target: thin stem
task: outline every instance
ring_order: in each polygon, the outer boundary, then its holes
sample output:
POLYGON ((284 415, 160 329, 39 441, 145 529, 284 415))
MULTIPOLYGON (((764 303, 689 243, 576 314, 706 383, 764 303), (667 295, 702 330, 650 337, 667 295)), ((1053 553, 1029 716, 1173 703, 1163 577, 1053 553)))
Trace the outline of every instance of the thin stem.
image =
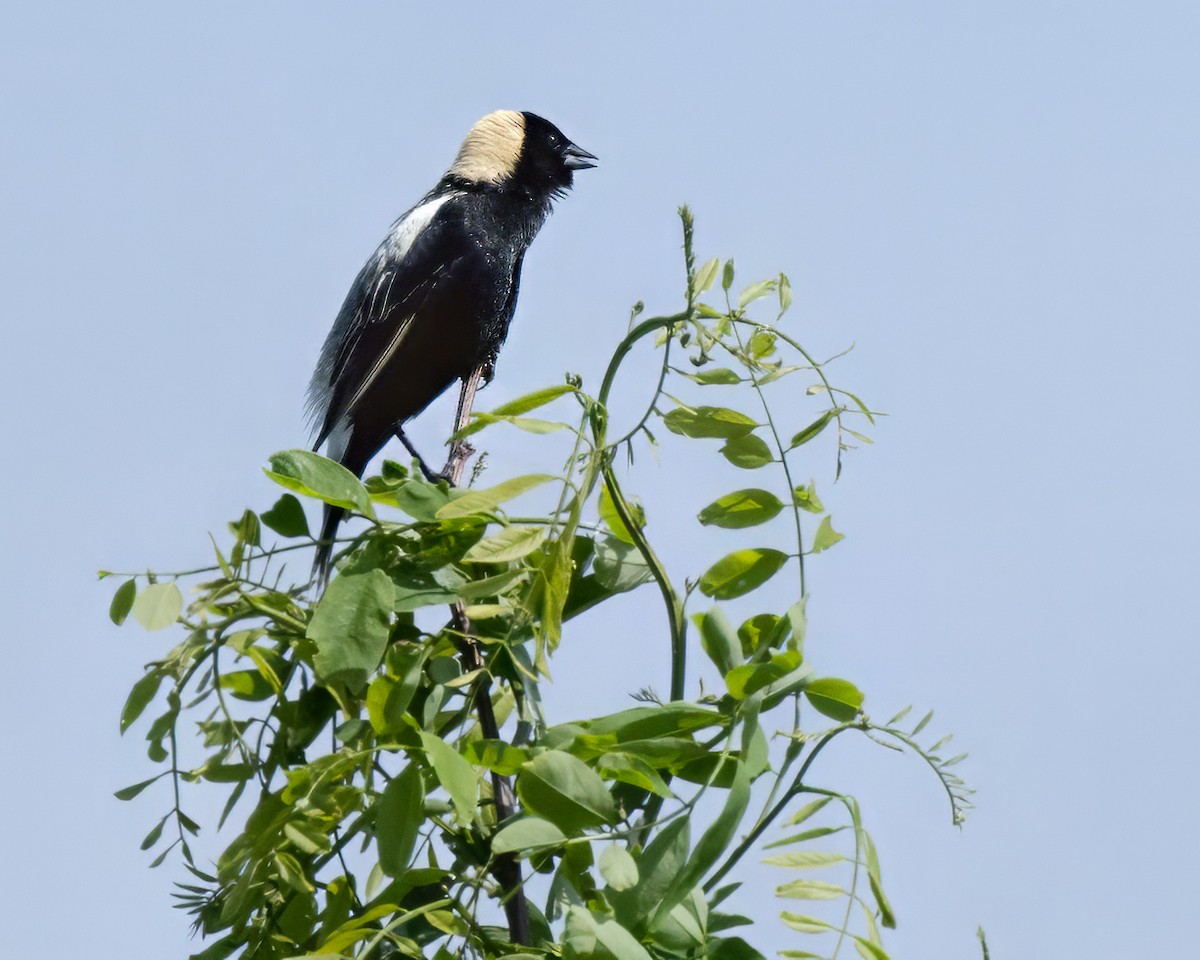
MULTIPOLYGON (((806 595, 806 588, 803 538, 799 507, 795 504, 795 497, 792 492, 795 488, 787 457, 787 451, 783 444, 770 409, 761 386, 752 373, 751 381, 761 405, 780 457, 780 461, 785 475, 788 490, 792 500, 792 508, 797 546, 797 556, 800 596, 802 600, 806 595)), ((734 325, 733 332, 740 350, 745 354, 745 347, 738 329, 734 325)), ((732 307, 726 294, 727 305, 732 314, 732 307)))
MULTIPOLYGON (((491 699, 491 685, 478 643, 471 635, 470 622, 465 613, 465 604, 460 598, 451 607, 452 625, 463 638, 459 646, 460 657, 466 671, 480 670, 480 679, 475 688, 475 703, 482 733, 485 739, 499 739, 499 731, 491 699)), ((494 858, 492 872, 503 893, 502 901, 509 927, 510 940, 526 947, 531 944, 529 916, 523 886, 521 866, 513 853, 494 858)), ((515 801, 509 778, 493 772, 491 776, 496 819, 498 826, 515 814, 515 801)), ((478 366, 464 381, 459 398, 453 434, 457 435, 467 423, 482 374, 482 366, 478 366)), ((453 440, 446 471, 450 484, 458 487, 467 463, 474 450, 464 439, 453 440)))
POLYGON ((675 701, 683 699, 686 680, 686 619, 681 600, 673 587, 662 563, 648 541, 641 526, 630 509, 615 477, 610 460, 606 460, 602 473, 607 491, 620 518, 646 562, 653 578, 658 586, 668 613, 671 650, 671 673, 670 700, 675 701))
POLYGON ((858 724, 845 724, 831 730, 822 736, 807 757, 795 777, 792 784, 769 812, 759 820, 738 846, 733 850, 720 867, 704 884, 704 891, 709 893, 757 841, 762 834, 783 811, 793 798, 804 789, 803 780, 813 762, 828 743, 845 730, 858 728, 858 724))

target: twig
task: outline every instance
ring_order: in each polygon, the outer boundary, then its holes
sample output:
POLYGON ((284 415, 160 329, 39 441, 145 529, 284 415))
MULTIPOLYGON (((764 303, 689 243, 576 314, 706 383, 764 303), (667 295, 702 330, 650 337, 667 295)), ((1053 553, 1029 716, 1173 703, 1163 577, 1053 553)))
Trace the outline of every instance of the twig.
MULTIPOLYGON (((462 599, 451 606, 452 625, 462 638, 458 644, 460 657, 467 672, 479 671, 480 678, 475 690, 475 699, 481 730, 485 739, 499 739, 499 730, 492 703, 490 686, 479 645, 470 632, 470 624, 462 599)), ((520 865, 513 853, 494 857, 492 871, 503 892, 503 903, 512 942, 524 946, 531 945, 529 914, 524 892, 520 865)), ((498 825, 515 813, 514 793, 508 778, 492 771, 491 775, 495 814, 498 825)), ((481 364, 462 383, 453 433, 457 434, 466 426, 483 371, 481 364)), ((459 485, 467 463, 475 451, 466 439, 453 440, 449 457, 443 474, 453 486, 459 485)))

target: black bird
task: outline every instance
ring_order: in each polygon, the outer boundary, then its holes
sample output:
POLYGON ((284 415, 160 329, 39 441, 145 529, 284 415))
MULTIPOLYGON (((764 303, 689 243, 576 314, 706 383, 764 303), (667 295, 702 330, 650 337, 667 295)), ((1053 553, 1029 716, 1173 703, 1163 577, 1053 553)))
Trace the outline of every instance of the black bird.
MULTIPOLYGON (((308 390, 308 410, 315 434, 314 451, 327 442, 327 455, 358 475, 393 434, 405 440, 401 427, 458 379, 466 379, 480 364, 489 368, 506 336, 515 308, 523 256, 550 212, 552 199, 562 198, 573 183, 573 171, 594 167, 596 158, 570 141, 551 123, 529 112, 497 111, 482 118, 471 128, 453 163, 435 187, 394 223, 388 235, 359 272, 325 342, 308 390)), ((334 536, 345 511, 327 505, 313 572, 318 584, 326 581, 334 536)))

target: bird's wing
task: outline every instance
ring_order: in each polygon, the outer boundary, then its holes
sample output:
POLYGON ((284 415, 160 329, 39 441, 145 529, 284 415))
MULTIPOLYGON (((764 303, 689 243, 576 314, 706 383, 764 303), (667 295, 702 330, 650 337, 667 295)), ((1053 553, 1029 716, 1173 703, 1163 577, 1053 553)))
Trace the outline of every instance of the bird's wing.
POLYGON ((406 223, 403 219, 356 279, 324 348, 310 392, 314 418, 321 422, 317 446, 349 415, 357 414, 358 406, 388 369, 402 371, 412 387, 397 386, 396 410, 379 412, 400 421, 419 411, 461 373, 446 370, 455 349, 464 356, 474 348, 460 340, 492 309, 494 271, 476 244, 471 242, 461 221, 453 217, 432 218, 400 250, 396 239, 406 223))

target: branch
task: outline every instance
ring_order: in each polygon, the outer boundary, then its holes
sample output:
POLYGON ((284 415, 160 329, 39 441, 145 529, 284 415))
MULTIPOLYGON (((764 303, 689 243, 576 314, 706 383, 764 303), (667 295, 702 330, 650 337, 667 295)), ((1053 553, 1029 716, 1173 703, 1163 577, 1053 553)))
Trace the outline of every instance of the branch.
MULTIPOLYGON (((480 680, 475 688, 475 705, 484 739, 499 739, 499 731, 491 699, 491 687, 479 645, 470 633, 471 625, 466 615, 464 602, 460 599, 451 606, 451 625, 462 638, 458 644, 460 657, 466 672, 479 671, 480 680)), ((529 914, 524 892, 520 865, 514 854, 505 854, 494 858, 492 871, 504 894, 502 898, 512 942, 524 946, 531 945, 529 914)), ((454 429, 455 436, 463 429, 469 417, 482 375, 482 365, 475 368, 463 382, 457 408, 454 429)), ((508 777, 492 772, 493 799, 497 825, 515 814, 515 799, 508 777)), ((444 472, 452 486, 458 486, 474 448, 465 439, 459 438, 452 442, 449 458, 444 472)))

